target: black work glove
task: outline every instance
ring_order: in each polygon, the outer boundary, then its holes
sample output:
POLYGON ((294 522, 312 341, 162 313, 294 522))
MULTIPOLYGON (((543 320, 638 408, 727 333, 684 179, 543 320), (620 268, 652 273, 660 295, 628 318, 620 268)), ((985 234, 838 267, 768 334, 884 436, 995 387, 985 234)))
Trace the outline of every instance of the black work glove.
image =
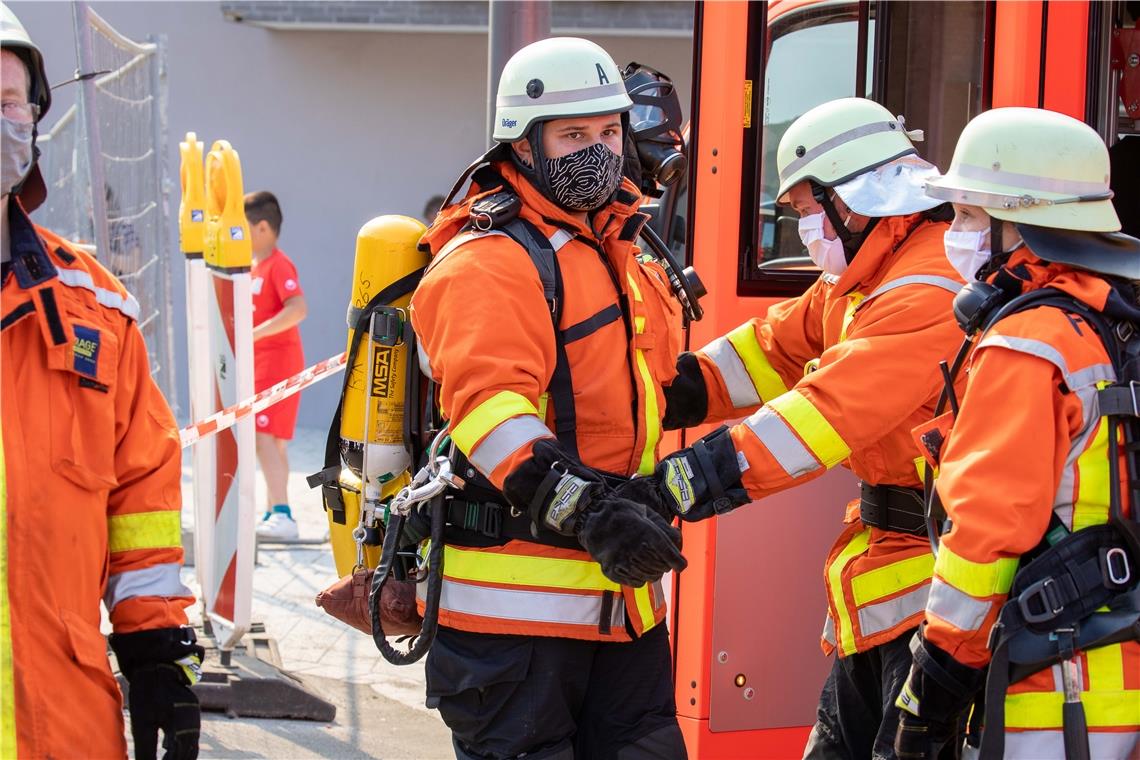
POLYGON ((189 687, 200 679, 200 666, 204 652, 191 628, 165 628, 125 634, 111 634, 110 641, 121 671, 129 684, 128 706, 136 760, 154 760, 157 755, 159 729, 163 732, 164 760, 193 760, 198 757, 200 728, 200 708, 198 698, 189 687))
POLYGON ((985 670, 973 668, 959 663, 947 653, 925 639, 920 629, 911 644, 914 660, 908 677, 895 703, 900 710, 900 718, 894 746, 898 760, 934 760, 945 745, 957 739, 966 713, 985 680, 985 670))
POLYGON ((678 373, 671 383, 663 389, 667 407, 661 424, 664 430, 671 430, 695 426, 703 422, 708 415, 708 396, 706 384, 696 355, 686 351, 678 356, 676 367, 678 373))
POLYGON ((681 533, 644 505, 619 497, 607 490, 600 475, 568 455, 552 440, 540 440, 532 448, 532 458, 515 470, 504 482, 504 493, 512 505, 529 513, 536 533, 545 530, 568 536, 576 536, 583 547, 600 566, 604 575, 615 582, 636 587, 657 579, 670 570, 682 571, 688 564, 680 552, 681 533))
POLYGON ((659 506, 649 505, 661 514, 675 515, 686 521, 700 521, 718 514, 723 514, 751 501, 742 483, 739 460, 727 427, 722 426, 687 448, 670 455, 659 463, 653 476, 646 478, 637 478, 619 488, 618 493, 625 497, 640 500, 653 500, 651 492, 655 491, 659 506))

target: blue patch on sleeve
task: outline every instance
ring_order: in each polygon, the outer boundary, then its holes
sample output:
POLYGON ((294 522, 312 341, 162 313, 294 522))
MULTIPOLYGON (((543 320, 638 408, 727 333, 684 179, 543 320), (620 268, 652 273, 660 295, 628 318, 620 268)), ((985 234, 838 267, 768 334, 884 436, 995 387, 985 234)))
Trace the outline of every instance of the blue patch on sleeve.
POLYGON ((74 325, 75 342, 73 346, 74 364, 75 371, 93 378, 98 377, 98 359, 100 348, 100 333, 97 329, 79 325, 74 325))

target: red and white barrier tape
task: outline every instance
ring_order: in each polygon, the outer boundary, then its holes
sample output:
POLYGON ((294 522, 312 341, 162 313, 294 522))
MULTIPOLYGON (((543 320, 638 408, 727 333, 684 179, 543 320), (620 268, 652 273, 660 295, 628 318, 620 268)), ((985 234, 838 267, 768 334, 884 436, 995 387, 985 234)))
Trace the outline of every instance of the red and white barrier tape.
POLYGON ((215 434, 232 426, 241 419, 256 413, 297 393, 303 389, 344 369, 347 354, 343 353, 313 365, 294 376, 278 383, 248 399, 213 414, 180 430, 181 444, 183 448, 190 446, 205 437, 215 434))

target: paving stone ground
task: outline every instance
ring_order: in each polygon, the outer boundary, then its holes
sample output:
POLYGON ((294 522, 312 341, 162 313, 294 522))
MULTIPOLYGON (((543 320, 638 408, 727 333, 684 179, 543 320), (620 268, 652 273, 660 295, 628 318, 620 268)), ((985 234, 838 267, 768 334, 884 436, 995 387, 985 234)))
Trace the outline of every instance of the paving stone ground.
MULTIPOLYGON (((301 721, 233 719, 217 714, 206 714, 203 726, 201 758, 339 758, 428 759, 453 757, 449 733, 435 712, 424 707, 424 662, 402 667, 391 666, 379 654, 370 638, 328 616, 314 604, 314 596, 337 578, 328 543, 312 545, 273 545, 260 547, 253 582, 253 619, 264 623, 267 635, 275 637, 285 670, 302 679, 313 691, 337 705, 338 715, 332 724, 301 721)), ((291 471, 289 486, 290 500, 302 539, 321 539, 327 536, 327 523, 318 492, 309 490, 303 478, 322 467, 325 431, 299 428, 289 450, 291 471)), ((189 459, 183 460, 184 526, 193 526, 189 459)), ((264 505, 265 489, 258 475, 257 505, 264 505)), ((186 582, 197 591, 192 567, 183 571, 186 582)))

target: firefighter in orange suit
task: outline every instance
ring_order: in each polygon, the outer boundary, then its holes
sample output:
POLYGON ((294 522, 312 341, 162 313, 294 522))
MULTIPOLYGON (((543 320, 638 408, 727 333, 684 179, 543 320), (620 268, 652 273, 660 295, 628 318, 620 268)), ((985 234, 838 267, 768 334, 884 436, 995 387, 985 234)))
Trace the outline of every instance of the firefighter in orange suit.
POLYGON ((194 600, 180 579, 183 556, 180 531, 180 446, 174 418, 151 377, 147 352, 137 324, 139 303, 89 255, 29 221, 27 213, 44 199, 44 185, 35 164, 36 125, 51 103, 41 55, 9 8, 0 8, 3 104, 2 266, 0 384, 3 424, 0 491, 0 757, 125 757, 122 698, 106 656, 106 640, 100 632, 100 600, 106 605, 114 631, 110 640, 130 687, 130 717, 137 758, 154 758, 160 727, 170 758, 195 758, 198 746, 199 707, 190 688, 202 656, 183 609, 194 600))
POLYGON ((950 312, 952 297, 964 284, 942 252, 950 207, 923 196, 923 181, 938 173, 934 166, 918 158, 904 122, 873 101, 851 97, 819 105, 792 123, 778 145, 779 200, 799 213, 801 241, 824 273, 802 296, 773 305, 767 312, 677 361, 679 377, 667 391, 666 427, 688 427, 705 421, 745 417, 743 423, 720 429, 664 461, 653 478, 634 481, 629 490, 648 500, 659 494, 664 513, 698 521, 809 480, 842 463, 861 479, 861 495, 846 505, 841 532, 827 558, 823 574, 829 603, 821 647, 837 656, 822 693, 806 756, 816 758, 890 757, 898 712, 892 703, 910 665, 909 640, 925 609, 933 564, 923 522, 921 459, 917 459, 910 428, 931 417, 941 385, 938 361, 951 357, 962 338, 950 312))
POLYGON ((659 264, 639 262, 635 240, 647 217, 639 212, 636 186, 622 175, 623 138, 631 105, 616 64, 602 48, 584 39, 552 38, 524 47, 504 67, 497 97, 495 141, 465 200, 444 208, 422 240, 435 258, 412 298, 412 322, 420 341, 420 365, 440 383, 440 401, 455 445, 470 462, 464 499, 450 502, 439 631, 427 659, 427 696, 452 731, 459 758, 682 758, 686 754, 675 713, 661 574, 683 568, 679 532, 646 506, 615 496, 609 484, 655 468, 664 407, 663 385, 671 380, 680 338, 679 313, 659 264))
POLYGON ((1135 422, 1135 367, 1124 377, 1114 346, 1134 341, 1140 314, 1133 285, 1140 279, 1140 241, 1117 232, 1122 227, 1110 200, 1108 150, 1098 134, 1084 123, 1058 113, 1028 108, 1000 108, 979 115, 963 130, 947 175, 931 180, 926 191, 936 199, 954 201, 955 219, 946 240, 948 258, 971 283, 954 304, 970 332, 977 330, 964 396, 943 443, 936 489, 952 527, 941 539, 921 637, 917 638, 913 670, 898 699, 903 711, 897 743, 899 758, 931 758, 952 739, 955 720, 968 710, 990 666, 983 710, 975 706, 974 723, 981 723, 981 757, 1123 760, 1140 752, 1140 610, 1137 508, 1126 480, 1136 478, 1132 435, 1119 435, 1120 473, 1114 486, 1111 463, 1112 414, 1135 422), (1051 293, 1065 296, 1062 301, 1039 301, 1051 293))

